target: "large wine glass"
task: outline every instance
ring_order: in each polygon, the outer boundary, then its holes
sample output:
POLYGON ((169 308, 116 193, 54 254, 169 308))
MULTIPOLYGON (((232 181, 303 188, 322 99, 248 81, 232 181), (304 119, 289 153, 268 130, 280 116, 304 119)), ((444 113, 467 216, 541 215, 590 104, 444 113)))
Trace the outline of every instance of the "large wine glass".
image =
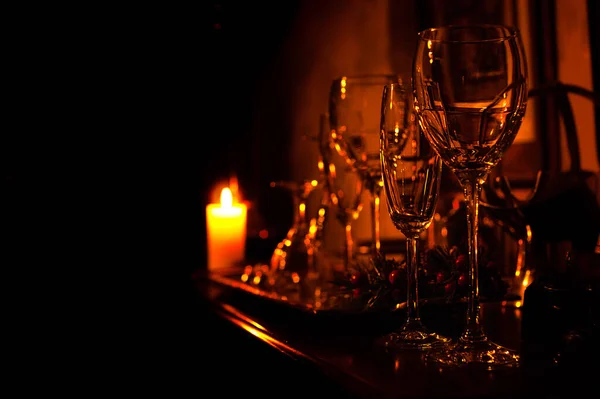
POLYGON ((381 104, 381 95, 384 85, 391 83, 397 83, 401 80, 397 75, 374 74, 370 75, 346 76, 335 79, 332 83, 330 93, 329 109, 331 137, 338 153, 345 158, 348 164, 360 175, 364 182, 366 190, 370 193, 371 225, 371 254, 376 260, 381 247, 380 232, 380 196, 383 185, 381 178, 381 170, 379 156, 379 112, 381 104))
POLYGON ((326 126, 321 124, 319 131, 319 167, 324 183, 324 191, 327 198, 325 202, 328 206, 330 215, 334 215, 344 228, 343 270, 334 270, 335 277, 344 277, 355 260, 355 249, 352 225, 358 218, 363 207, 362 198, 364 182, 360 175, 346 162, 346 158, 339 154, 326 126))
POLYGON ((473 25, 469 26, 450 26, 428 29, 419 33, 413 68, 413 84, 416 112, 420 123, 431 145, 457 177, 462 187, 467 207, 469 274, 469 294, 467 300, 466 326, 458 341, 450 349, 430 354, 427 358, 428 362, 440 366, 479 366, 488 370, 519 365, 519 356, 517 352, 490 341, 482 328, 479 318, 478 255, 478 214, 481 185, 512 143, 518 131, 525 113, 527 97, 527 72, 525 56, 518 30, 510 27, 494 25, 473 25))
POLYGON ((397 229, 403 233, 406 238, 407 313, 406 320, 400 329, 383 337, 383 342, 389 349, 406 349, 425 350, 442 347, 451 340, 429 330, 423 324, 419 315, 418 278, 419 270, 419 248, 420 236, 431 224, 439 194, 442 170, 442 160, 433 150, 422 135, 421 130, 409 120, 415 116, 411 113, 412 101, 409 91, 402 84, 391 84, 384 87, 381 106, 380 156, 384 190, 391 219, 397 229))

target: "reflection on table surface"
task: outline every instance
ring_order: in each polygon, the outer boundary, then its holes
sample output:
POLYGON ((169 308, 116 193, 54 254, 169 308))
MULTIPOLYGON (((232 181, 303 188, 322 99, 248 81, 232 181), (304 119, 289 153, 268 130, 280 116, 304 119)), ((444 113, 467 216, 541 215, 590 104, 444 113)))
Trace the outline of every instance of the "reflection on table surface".
MULTIPOLYGON (((488 372, 461 369, 437 369, 427 366, 420 352, 388 352, 374 344, 377 338, 403 323, 402 314, 366 312, 315 312, 228 286, 204 276, 197 279, 199 296, 208 300, 217 314, 276 350, 294 358, 320 367, 336 382, 345 386, 360 386, 360 395, 367 397, 438 397, 456 396, 499 397, 561 395, 570 396, 586 389, 593 389, 590 378, 592 367, 588 365, 580 369, 558 367, 554 364, 541 362, 529 353, 522 341, 522 321, 524 309, 506 306, 499 302, 483 303, 481 315, 482 322, 490 338, 502 345, 521 351, 523 364, 517 369, 488 372)), ((456 339, 461 330, 462 309, 447 307, 446 313, 460 312, 459 317, 448 317, 441 308, 429 309, 424 305, 423 318, 441 332, 456 339), (452 326, 452 320, 458 321, 452 326)))

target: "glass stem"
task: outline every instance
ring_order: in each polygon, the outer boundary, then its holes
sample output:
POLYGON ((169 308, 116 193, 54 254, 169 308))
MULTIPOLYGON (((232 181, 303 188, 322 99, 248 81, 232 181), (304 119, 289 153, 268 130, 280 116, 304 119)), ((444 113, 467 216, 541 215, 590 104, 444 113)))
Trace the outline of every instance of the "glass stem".
POLYGON ((480 324, 479 317, 480 309, 478 279, 478 247, 479 197, 481 190, 481 183, 483 179, 479 176, 474 174, 468 180, 463 183, 464 194, 466 199, 467 211, 468 244, 469 270, 469 295, 467 299, 467 306, 466 327, 460 339, 468 342, 485 341, 487 338, 480 324))
POLYGON ((326 223, 329 216, 329 207, 328 198, 329 198, 327 194, 325 194, 322 199, 319 208, 318 208, 316 224, 317 229, 315 235, 315 241, 319 243, 319 245, 325 246, 325 234, 324 232, 326 223))
POLYGON ((302 225, 304 217, 304 213, 305 209, 304 202, 296 192, 293 196, 294 214, 293 223, 296 228, 298 228, 302 225))
POLYGON ((371 249, 373 257, 376 257, 380 250, 381 245, 380 238, 380 200, 381 186, 375 182, 372 187, 371 194, 371 209, 372 231, 372 244, 371 249))
POLYGON ((344 265, 346 269, 346 272, 348 272, 349 268, 353 261, 354 247, 354 241, 353 243, 351 219, 346 222, 345 229, 345 259, 344 265))
POLYGON ((407 261, 406 265, 407 281, 407 323, 419 322, 420 319, 418 301, 419 303, 418 288, 418 243, 419 237, 417 236, 406 236, 407 252, 407 261))

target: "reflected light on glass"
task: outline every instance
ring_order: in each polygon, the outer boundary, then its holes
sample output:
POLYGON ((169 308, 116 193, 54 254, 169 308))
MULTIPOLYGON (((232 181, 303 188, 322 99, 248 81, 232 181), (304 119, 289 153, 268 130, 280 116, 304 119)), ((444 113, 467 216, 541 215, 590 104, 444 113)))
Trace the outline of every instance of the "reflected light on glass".
POLYGON ((295 283, 296 284, 300 282, 300 277, 298 273, 294 272, 293 274, 292 272, 292 279, 293 283, 295 283))
POLYGON ((319 160, 318 163, 318 170, 320 171, 324 171, 324 164, 322 160, 319 160))
MULTIPOLYGON (((516 268, 515 273, 515 277, 519 277, 520 275, 524 260, 524 254, 520 251, 517 256, 516 268)), ((523 245, 523 240, 519 238, 518 243, 520 249, 523 245)))
POLYGON ((530 270, 527 270, 523 279, 522 285, 524 286, 522 287, 527 287, 530 283, 529 279, 530 275, 530 270))
POLYGON ((337 206, 339 202, 338 199, 337 195, 336 195, 332 193, 330 196, 330 197, 332 204, 337 206))

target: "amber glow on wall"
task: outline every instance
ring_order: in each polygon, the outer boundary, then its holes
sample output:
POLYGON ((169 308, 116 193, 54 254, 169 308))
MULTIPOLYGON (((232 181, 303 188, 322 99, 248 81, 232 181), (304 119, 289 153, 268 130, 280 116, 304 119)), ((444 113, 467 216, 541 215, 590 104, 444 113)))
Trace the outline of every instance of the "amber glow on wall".
MULTIPOLYGON (((587 9, 586 0, 556 0, 557 18, 558 78, 562 83, 575 85, 593 91, 591 56, 589 37, 587 9)), ((600 172, 596 150, 595 123, 599 122, 594 120, 594 105, 590 100, 581 96, 570 94, 569 98, 573 109, 578 134, 581 163, 581 169, 600 172)), ((562 169, 565 170, 571 167, 563 128, 561 140, 561 149, 562 169)))

